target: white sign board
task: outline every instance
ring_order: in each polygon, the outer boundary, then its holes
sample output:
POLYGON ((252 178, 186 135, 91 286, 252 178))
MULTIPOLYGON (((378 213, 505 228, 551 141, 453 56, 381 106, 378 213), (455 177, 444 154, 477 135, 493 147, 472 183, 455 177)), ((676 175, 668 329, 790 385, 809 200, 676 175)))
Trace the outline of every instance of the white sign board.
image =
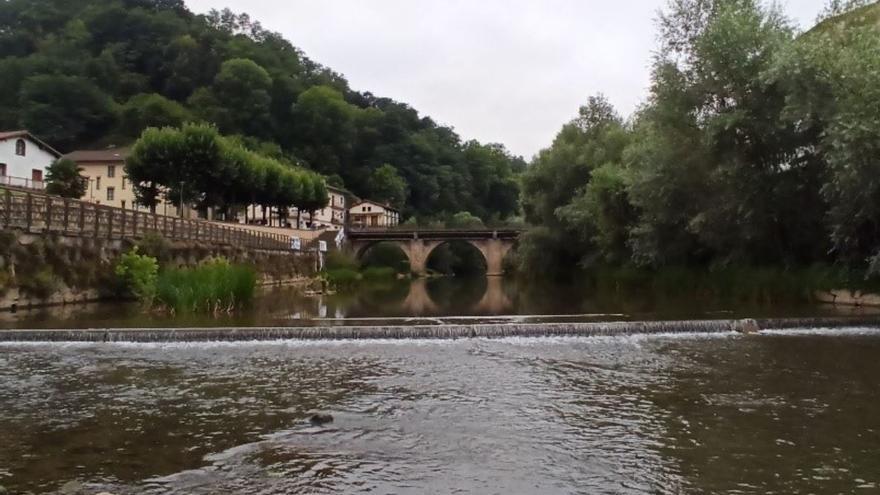
POLYGON ((327 242, 322 240, 319 240, 318 244, 319 246, 319 251, 322 252, 327 252, 328 249, 327 242))
POLYGON ((301 239, 298 237, 290 237, 290 249, 298 251, 301 250, 301 239))

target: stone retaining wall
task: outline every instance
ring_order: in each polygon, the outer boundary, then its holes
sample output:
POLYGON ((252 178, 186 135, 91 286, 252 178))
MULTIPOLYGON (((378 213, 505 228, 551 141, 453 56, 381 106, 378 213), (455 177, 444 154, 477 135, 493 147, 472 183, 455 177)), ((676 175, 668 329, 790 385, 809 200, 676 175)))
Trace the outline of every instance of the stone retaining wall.
POLYGON ((233 262, 254 265, 260 276, 260 283, 264 285, 286 283, 292 280, 310 279, 315 273, 315 254, 248 249, 184 241, 170 242, 154 237, 151 241, 113 240, 106 239, 1 231, 0 236, 0 310, 86 302, 116 297, 119 287, 114 268, 121 254, 138 245, 141 252, 157 257, 163 265, 179 267, 195 266, 208 257, 223 256, 233 262))

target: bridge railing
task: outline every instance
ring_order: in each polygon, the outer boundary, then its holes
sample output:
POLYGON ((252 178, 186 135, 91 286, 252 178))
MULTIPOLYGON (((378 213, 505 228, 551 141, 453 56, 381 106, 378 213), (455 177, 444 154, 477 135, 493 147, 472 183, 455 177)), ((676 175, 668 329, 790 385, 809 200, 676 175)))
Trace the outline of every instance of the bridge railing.
POLYGON ((151 232, 170 240, 203 242, 254 249, 273 250, 291 250, 290 237, 286 235, 253 231, 204 221, 165 216, 151 213, 112 207, 35 192, 21 191, 0 187, 0 227, 9 230, 18 230, 30 233, 52 233, 108 239, 140 238, 151 232))
POLYGON ((511 225, 509 226, 491 226, 476 228, 435 227, 421 227, 405 226, 383 227, 348 227, 345 231, 353 233, 380 233, 384 232, 403 233, 435 232, 440 233, 476 233, 499 232, 521 232, 525 230, 523 226, 519 225, 511 225))

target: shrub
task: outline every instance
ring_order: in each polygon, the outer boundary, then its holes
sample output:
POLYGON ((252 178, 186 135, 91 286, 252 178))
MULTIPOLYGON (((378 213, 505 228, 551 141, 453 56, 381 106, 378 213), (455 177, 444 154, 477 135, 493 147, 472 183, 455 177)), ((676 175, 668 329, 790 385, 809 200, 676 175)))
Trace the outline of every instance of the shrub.
POLYGON ((357 271, 359 267, 359 263, 354 257, 354 256, 346 252, 339 250, 335 250, 327 253, 325 263, 325 270, 348 269, 348 270, 357 271))
POLYGON ((59 289, 60 283, 50 267, 44 267, 29 276, 20 277, 19 286, 22 291, 28 294, 41 299, 46 299, 59 289))
POLYGON ((157 259, 151 256, 138 254, 138 248, 134 247, 127 253, 123 254, 115 269, 115 273, 122 281, 127 291, 146 305, 151 305, 156 294, 158 271, 158 264, 157 259))
POLYGON ((161 263, 168 262, 171 258, 171 245, 169 241, 162 236, 153 232, 149 232, 143 236, 143 237, 137 244, 139 251, 146 255, 154 257, 161 263))
POLYGON ((324 271, 324 276, 331 286, 337 290, 350 290, 356 287, 361 279, 361 274, 355 270, 347 268, 337 268, 324 271))
POLYGON ((369 281, 382 281, 396 278, 397 272, 391 267, 378 267, 369 267, 364 269, 361 274, 364 280, 369 281))

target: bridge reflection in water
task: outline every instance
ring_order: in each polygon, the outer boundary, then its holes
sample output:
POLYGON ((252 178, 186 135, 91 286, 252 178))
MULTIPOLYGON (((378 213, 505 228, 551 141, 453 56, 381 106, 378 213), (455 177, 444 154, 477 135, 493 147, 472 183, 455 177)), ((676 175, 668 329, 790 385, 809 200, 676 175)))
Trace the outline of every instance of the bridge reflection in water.
POLYGON ((410 281, 399 281, 394 286, 370 290, 363 290, 351 295, 324 296, 317 300, 318 306, 314 316, 323 319, 402 317, 423 317, 456 315, 463 316, 494 316, 511 313, 515 305, 505 290, 503 277, 462 278, 454 278, 414 279, 410 281))

